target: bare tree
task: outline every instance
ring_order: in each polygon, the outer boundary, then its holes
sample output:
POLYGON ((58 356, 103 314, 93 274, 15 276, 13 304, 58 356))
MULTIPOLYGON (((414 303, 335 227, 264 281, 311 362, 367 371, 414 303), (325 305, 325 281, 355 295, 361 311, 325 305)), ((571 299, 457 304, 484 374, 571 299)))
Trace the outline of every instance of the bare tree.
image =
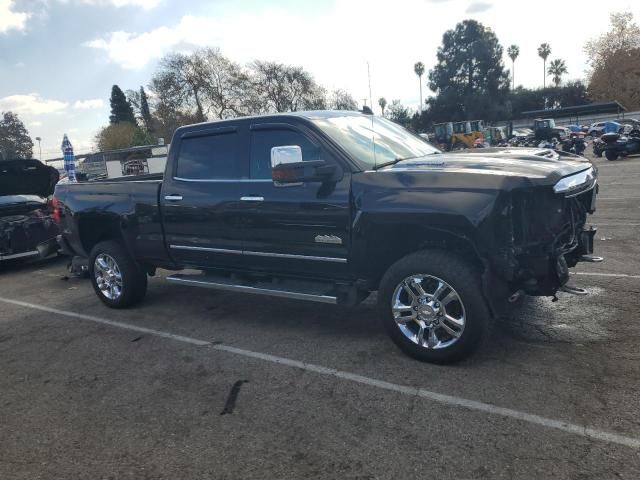
POLYGON ((165 56, 160 62, 160 68, 151 80, 151 87, 163 100, 179 105, 183 108, 194 110, 197 121, 201 122, 207 119, 203 102, 205 96, 206 76, 203 65, 199 62, 199 58, 195 54, 189 55, 176 53, 165 56))
POLYGON ((353 96, 344 90, 338 89, 332 92, 329 108, 335 110, 349 110, 354 111, 358 109, 357 101, 353 97, 353 96))
POLYGON ((291 66, 275 62, 257 61, 250 65, 252 76, 252 84, 255 96, 259 101, 259 112, 278 112, 297 111, 309 108, 314 108, 321 96, 321 88, 316 83, 312 76, 301 67, 297 66, 291 66))

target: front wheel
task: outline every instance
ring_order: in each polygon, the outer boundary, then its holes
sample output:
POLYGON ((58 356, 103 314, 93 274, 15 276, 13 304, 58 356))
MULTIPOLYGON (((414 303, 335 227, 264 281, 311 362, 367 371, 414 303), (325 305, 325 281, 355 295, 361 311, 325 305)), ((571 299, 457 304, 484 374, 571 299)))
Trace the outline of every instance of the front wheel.
POLYGON ((147 275, 139 266, 120 243, 113 241, 105 241, 99 243, 92 249, 89 261, 89 273, 95 292, 102 302, 112 308, 125 308, 141 301, 145 297, 147 286, 147 275))
POLYGON ((444 364, 455 362, 469 355, 478 344, 486 328, 489 316, 478 275, 466 262, 445 252, 433 251, 424 251, 407 256, 391 266, 382 279, 378 295, 378 307, 383 325, 393 341, 407 354, 419 360, 433 363, 444 364))

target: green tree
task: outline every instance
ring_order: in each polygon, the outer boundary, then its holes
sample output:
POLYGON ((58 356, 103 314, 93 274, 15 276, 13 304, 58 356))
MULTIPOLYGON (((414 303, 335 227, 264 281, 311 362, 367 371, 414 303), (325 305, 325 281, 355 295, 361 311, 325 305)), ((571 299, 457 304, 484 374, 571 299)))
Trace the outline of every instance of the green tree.
POLYGON ((421 112, 423 109, 423 104, 422 83, 422 75, 424 74, 425 70, 425 65, 421 62, 417 62, 414 66, 414 73, 419 77, 420 97, 420 106, 419 111, 421 112))
POLYGON ((520 52, 520 50, 518 46, 514 44, 512 44, 512 45, 508 47, 507 52, 508 55, 512 61, 512 73, 513 87, 511 88, 515 89, 515 61, 518 57, 520 52))
POLYGON ((550 65, 547 70, 547 74, 551 76, 554 83, 557 88, 560 84, 562 79, 562 75, 568 73, 568 69, 567 69, 565 61, 561 59, 555 59, 550 62, 550 65))
POLYGON ((118 85, 113 85, 111 93, 110 102, 111 109, 110 122, 112 124, 123 122, 136 123, 132 106, 124 93, 118 85))
POLYGON ((504 102, 509 91, 510 79, 503 62, 503 49, 493 31, 474 20, 464 20, 453 29, 444 33, 437 55, 437 63, 429 74, 429 86, 437 94, 427 101, 430 111, 430 117, 437 121, 461 120, 477 118, 488 120, 495 120, 504 116, 504 102))
POLYGON ((546 67, 546 61, 549 56, 551 52, 551 46, 547 43, 542 43, 538 48, 538 54, 543 60, 543 88, 547 87, 546 86, 546 74, 547 76, 546 67))
POLYGON ((112 124, 101 129, 96 135, 94 140, 98 151, 107 151, 152 144, 154 143, 153 137, 147 132, 135 124, 130 122, 121 122, 112 124))
POLYGON ((140 90, 140 114, 142 119, 143 125, 147 132, 153 132, 153 120, 149 106, 148 102, 148 98, 146 93, 143 87, 141 85, 140 90))
POLYGON ((19 159, 28 159, 32 158, 33 152, 33 142, 29 136, 28 132, 23 123, 14 112, 8 111, 3 113, 0 119, 0 160, 19 159))
POLYGON ((387 105, 387 101, 385 97, 381 97, 380 99, 379 97, 378 103, 381 109, 382 115, 383 117, 385 114, 385 109, 387 105))

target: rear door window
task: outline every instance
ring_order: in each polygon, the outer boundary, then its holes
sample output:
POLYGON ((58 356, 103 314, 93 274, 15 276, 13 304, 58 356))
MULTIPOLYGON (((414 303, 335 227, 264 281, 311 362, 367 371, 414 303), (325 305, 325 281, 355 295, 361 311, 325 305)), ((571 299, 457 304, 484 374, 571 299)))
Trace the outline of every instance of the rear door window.
POLYGON ((241 163, 239 159, 239 136, 236 131, 198 136, 189 136, 182 139, 178 155, 176 176, 181 179, 198 180, 229 179, 236 179, 241 178, 241 163))

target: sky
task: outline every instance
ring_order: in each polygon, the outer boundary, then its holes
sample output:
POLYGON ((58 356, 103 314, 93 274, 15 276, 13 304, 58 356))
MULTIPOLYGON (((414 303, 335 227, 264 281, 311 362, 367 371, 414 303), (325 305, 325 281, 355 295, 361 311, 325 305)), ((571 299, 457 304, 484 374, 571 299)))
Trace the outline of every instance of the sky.
MULTIPOLYGON (((584 78, 588 59, 582 48, 586 41, 607 31, 609 12, 631 11, 640 22, 640 0, 577 1, 455 0, 39 0, 0 0, 0 111, 12 110, 22 118, 32 138, 42 137, 42 159, 58 157, 63 134, 67 132, 78 153, 90 152, 96 132, 108 122, 110 89, 116 83, 124 90, 147 86, 162 55, 173 51, 188 52, 203 46, 219 47, 224 54, 242 65, 258 58, 303 66, 327 89, 347 89, 360 103, 369 97, 367 63, 371 78, 371 96, 377 112, 377 99, 383 95, 390 103, 394 98, 415 109, 419 107, 419 81, 412 68, 416 61, 422 61, 428 70, 434 66, 443 33, 465 19, 474 18, 493 30, 505 50, 505 64, 510 70, 512 61, 506 56, 506 46, 517 43, 521 51, 515 65, 516 84, 538 88, 543 82, 543 62, 537 55, 537 45, 546 41, 552 48, 550 59, 563 58, 570 70, 566 80, 584 78)), ((423 97, 430 95, 423 76, 423 97)), ((36 141, 34 156, 40 156, 36 141)))

